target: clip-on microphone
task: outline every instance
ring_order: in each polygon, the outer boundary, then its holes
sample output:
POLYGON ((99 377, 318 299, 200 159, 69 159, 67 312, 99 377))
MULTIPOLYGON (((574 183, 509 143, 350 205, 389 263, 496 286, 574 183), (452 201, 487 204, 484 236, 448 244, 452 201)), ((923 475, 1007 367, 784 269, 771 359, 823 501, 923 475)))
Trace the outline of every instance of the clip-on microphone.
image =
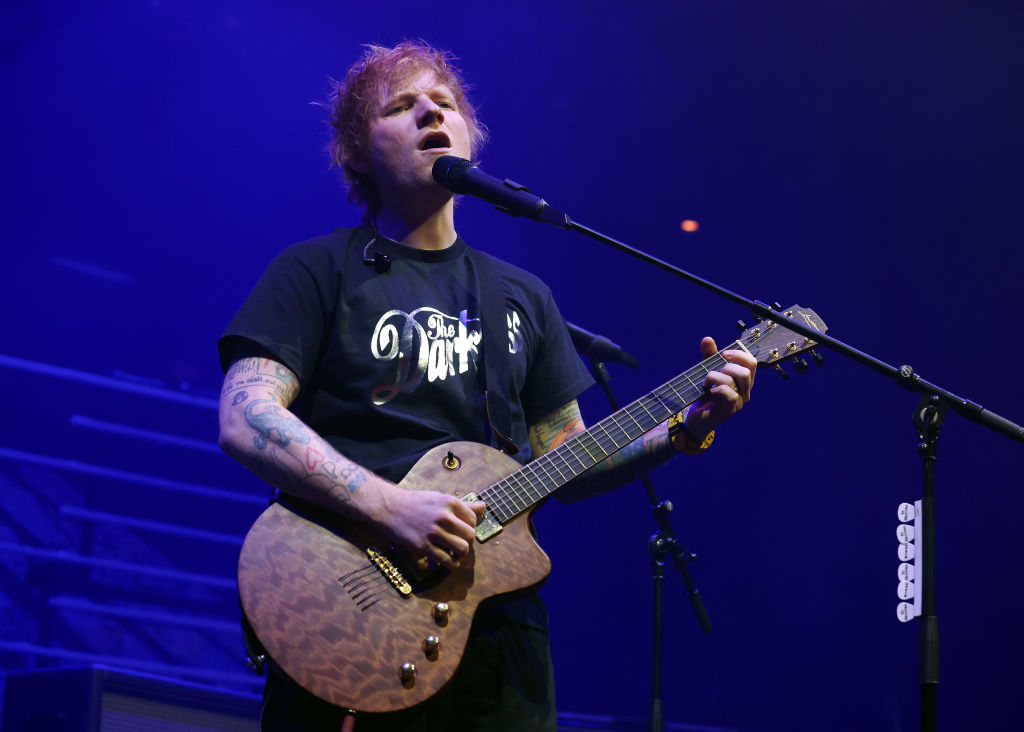
POLYGON ((382 274, 389 271, 391 262, 390 258, 387 254, 380 250, 375 250, 372 257, 368 256, 369 249, 377 239, 373 238, 366 246, 363 253, 363 263, 369 266, 372 266, 377 274, 382 274))

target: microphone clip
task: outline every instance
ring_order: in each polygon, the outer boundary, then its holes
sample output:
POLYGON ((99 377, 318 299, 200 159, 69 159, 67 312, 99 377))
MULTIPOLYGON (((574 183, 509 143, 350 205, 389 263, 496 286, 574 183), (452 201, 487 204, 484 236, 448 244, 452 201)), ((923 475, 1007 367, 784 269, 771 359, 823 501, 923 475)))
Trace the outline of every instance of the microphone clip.
POLYGON ((375 242, 377 238, 373 238, 365 247, 363 253, 363 263, 368 266, 372 266, 377 274, 383 274, 390 270, 391 261, 389 256, 381 250, 375 250, 372 257, 369 254, 369 249, 375 242))

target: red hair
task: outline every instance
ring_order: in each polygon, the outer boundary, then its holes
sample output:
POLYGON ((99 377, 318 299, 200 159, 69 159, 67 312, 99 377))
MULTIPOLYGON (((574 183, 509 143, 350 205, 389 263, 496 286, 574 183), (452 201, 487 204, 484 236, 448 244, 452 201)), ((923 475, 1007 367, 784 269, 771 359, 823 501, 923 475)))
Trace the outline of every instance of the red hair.
POLYGON ((468 88, 459 70, 452 62, 456 59, 450 52, 438 50, 421 41, 405 41, 392 48, 369 44, 361 59, 351 66, 342 82, 331 80, 332 90, 325 105, 329 111, 329 122, 332 132, 329 148, 332 167, 340 168, 349 190, 349 201, 363 208, 367 220, 371 220, 381 207, 380 193, 372 177, 355 169, 352 164, 365 159, 370 123, 378 113, 378 107, 389 94, 391 88, 415 73, 426 70, 434 73, 437 79, 452 91, 458 110, 466 122, 470 133, 472 155, 476 157, 486 138, 486 131, 466 93, 468 88))

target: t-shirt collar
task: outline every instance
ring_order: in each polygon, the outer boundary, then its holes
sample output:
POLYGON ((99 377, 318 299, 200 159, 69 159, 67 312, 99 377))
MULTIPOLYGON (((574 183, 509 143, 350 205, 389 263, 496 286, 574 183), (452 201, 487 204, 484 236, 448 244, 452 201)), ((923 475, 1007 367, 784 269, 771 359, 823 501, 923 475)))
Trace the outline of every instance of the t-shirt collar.
POLYGON ((371 227, 366 227, 366 241, 374 240, 373 246, 382 250, 393 259, 402 259, 430 263, 451 261, 465 254, 467 246, 463 239, 458 234, 455 242, 449 247, 439 250, 422 250, 406 246, 385 237, 371 227))

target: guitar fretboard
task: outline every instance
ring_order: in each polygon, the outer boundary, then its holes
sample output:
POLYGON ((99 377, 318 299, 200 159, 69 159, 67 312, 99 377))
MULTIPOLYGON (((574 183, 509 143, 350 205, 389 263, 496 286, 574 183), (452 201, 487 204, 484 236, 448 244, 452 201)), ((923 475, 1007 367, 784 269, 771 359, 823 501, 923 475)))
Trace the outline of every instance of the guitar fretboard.
MULTIPOLYGON (((721 369, 727 362, 720 354, 716 354, 614 413, 481 492, 480 497, 497 520, 504 524, 560 487, 657 426, 698 399, 704 393, 703 384, 708 372, 721 369)), ((742 348, 738 341, 727 348, 742 348)))

